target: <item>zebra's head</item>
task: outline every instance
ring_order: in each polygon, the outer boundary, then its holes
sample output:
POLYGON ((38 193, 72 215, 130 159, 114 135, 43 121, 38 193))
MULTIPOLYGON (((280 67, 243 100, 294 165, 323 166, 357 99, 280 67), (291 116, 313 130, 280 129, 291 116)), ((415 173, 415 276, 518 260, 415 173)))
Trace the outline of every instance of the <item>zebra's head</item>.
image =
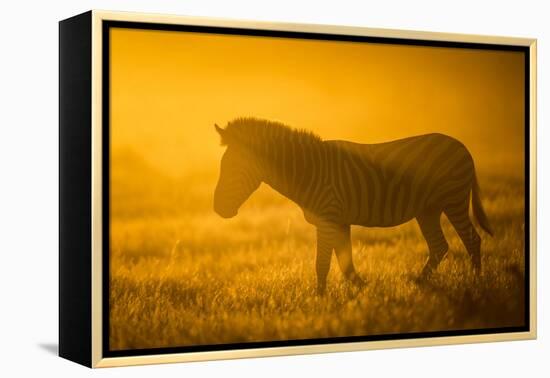
POLYGON ((259 186, 262 182, 258 160, 255 157, 251 150, 244 146, 239 144, 237 140, 228 135, 227 131, 215 124, 215 128, 221 137, 222 145, 227 145, 226 150, 221 160, 220 172, 214 195, 214 211, 224 218, 230 218, 236 215, 240 207, 259 186))

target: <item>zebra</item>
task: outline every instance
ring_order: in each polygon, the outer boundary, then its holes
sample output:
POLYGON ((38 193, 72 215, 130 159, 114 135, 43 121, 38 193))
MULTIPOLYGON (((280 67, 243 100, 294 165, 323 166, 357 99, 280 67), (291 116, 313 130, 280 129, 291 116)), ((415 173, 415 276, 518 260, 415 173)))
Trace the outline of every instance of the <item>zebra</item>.
POLYGON ((480 191, 472 156, 462 143, 447 135, 436 133, 421 135, 375 144, 363 144, 340 140, 323 140, 312 132, 294 129, 282 123, 250 117, 233 119, 225 128, 214 125, 223 146, 227 147, 221 160, 219 177, 214 194, 213 209, 219 216, 226 218, 235 217, 240 207, 263 182, 301 207, 306 221, 316 227, 316 256, 317 294, 324 295, 333 250, 336 255, 339 267, 345 278, 355 285, 362 287, 364 282, 357 273, 353 262, 350 229, 351 225, 370 227, 388 227, 400 225, 415 218, 428 247, 428 257, 418 279, 428 279, 448 252, 448 244, 442 231, 440 220, 443 213, 447 216, 469 253, 472 267, 477 276, 481 271, 480 237, 470 218, 469 209, 471 199, 473 214, 481 228, 492 237, 493 233, 480 199, 480 191))

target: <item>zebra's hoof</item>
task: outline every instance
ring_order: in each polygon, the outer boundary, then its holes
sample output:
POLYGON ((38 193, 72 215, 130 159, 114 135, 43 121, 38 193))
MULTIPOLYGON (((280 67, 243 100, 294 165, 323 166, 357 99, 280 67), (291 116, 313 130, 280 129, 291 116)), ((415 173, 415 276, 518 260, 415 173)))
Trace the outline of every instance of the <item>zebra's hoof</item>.
POLYGON ((317 296, 324 297, 326 292, 326 286, 318 286, 316 292, 317 296))
POLYGON ((482 276, 482 270, 480 266, 473 268, 474 278, 477 280, 481 278, 482 276))
POLYGON ((420 275, 415 278, 414 281, 418 284, 423 284, 429 281, 429 280, 431 276, 431 272, 429 272, 423 271, 420 275))
POLYGON ((356 287, 361 289, 362 288, 366 287, 366 281, 359 277, 360 276, 355 276, 351 281, 352 284, 356 287))
POLYGON ((481 266, 481 261, 479 257, 477 258, 472 258, 472 265, 475 276, 481 276, 482 271, 481 266))

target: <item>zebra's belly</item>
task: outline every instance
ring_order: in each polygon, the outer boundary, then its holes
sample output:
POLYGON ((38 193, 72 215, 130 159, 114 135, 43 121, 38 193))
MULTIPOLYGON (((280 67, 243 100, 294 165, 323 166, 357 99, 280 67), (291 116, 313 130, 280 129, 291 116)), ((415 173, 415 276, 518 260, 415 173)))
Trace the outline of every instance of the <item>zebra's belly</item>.
POLYGON ((350 224, 355 225, 366 227, 391 227, 398 226, 411 220, 415 218, 415 215, 409 215, 401 217, 392 219, 362 219, 351 221, 350 224))
POLYGON ((369 204, 364 201, 364 207, 360 208, 351 203, 346 203, 343 207, 341 216, 343 223, 368 227, 391 227, 400 225, 413 219, 419 214, 423 212, 426 206, 426 199, 418 199, 415 201, 397 201, 392 198, 386 198, 382 196, 376 205, 369 204))

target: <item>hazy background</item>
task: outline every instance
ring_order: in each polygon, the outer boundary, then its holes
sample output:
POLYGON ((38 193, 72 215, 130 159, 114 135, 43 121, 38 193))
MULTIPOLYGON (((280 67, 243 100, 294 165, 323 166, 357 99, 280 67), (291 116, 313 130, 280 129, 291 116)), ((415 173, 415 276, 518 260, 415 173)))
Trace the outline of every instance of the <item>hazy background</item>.
POLYGON ((111 39, 112 149, 131 148, 158 169, 170 175, 181 175, 196 168, 206 169, 215 165, 223 153, 212 124, 224 124, 235 117, 252 116, 278 120, 297 128, 313 130, 325 139, 344 139, 370 143, 430 132, 442 132, 458 138, 470 149, 480 170, 522 167, 524 108, 524 62, 522 53, 391 45, 173 32, 113 29, 111 39))

